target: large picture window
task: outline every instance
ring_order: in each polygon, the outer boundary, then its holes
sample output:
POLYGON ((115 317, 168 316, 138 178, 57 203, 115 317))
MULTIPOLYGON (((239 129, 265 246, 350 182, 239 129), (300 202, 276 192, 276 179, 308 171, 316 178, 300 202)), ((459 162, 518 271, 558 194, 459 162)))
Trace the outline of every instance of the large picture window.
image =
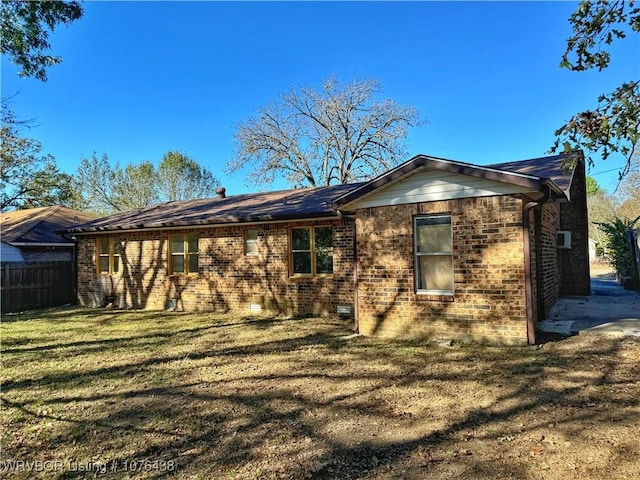
POLYGON ((175 234, 170 236, 170 264, 169 273, 183 275, 194 274, 198 273, 198 234, 175 234))
POLYGON ((333 275, 333 248, 332 227, 297 227, 291 229, 291 271, 294 276, 310 276, 333 275))
POLYGON ((451 219, 451 215, 416 216, 414 222, 416 291, 420 293, 433 294, 453 294, 454 288, 453 261, 453 241, 451 219))
POLYGON ((120 264, 119 241, 117 238, 109 237, 102 237, 97 239, 97 272, 100 274, 108 274, 110 275, 118 273, 120 264))

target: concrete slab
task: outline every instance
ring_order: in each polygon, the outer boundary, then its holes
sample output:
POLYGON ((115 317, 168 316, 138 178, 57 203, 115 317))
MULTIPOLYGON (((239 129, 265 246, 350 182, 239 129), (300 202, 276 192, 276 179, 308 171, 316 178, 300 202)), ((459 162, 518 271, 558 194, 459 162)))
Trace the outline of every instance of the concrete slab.
POLYGON ((569 297, 561 298, 552 309, 548 319, 538 324, 538 329, 544 332, 561 334, 565 335, 584 334, 627 335, 640 336, 640 294, 625 290, 615 282, 613 278, 591 278, 592 295, 587 297, 569 297))

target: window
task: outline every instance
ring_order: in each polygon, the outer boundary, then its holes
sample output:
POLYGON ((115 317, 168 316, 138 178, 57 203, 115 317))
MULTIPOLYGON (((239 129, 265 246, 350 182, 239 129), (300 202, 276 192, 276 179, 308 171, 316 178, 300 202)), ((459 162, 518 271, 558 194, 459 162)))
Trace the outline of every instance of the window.
POLYGON ((198 274, 198 234, 175 234, 170 236, 170 265, 169 274, 198 274))
POLYGON ((102 237, 97 239, 97 250, 98 254, 97 259, 97 270, 99 274, 116 274, 119 272, 120 258, 120 247, 118 239, 111 237, 102 237))
POLYGON ((291 271, 294 276, 307 276, 332 275, 333 271, 333 250, 332 227, 299 227, 291 229, 291 271))
POLYGON ((258 256, 258 230, 249 228, 246 232, 246 242, 245 251, 246 255, 253 256, 258 256))
POLYGON ((454 287, 453 266, 453 244, 451 220, 451 215, 416 216, 414 222, 416 289, 418 293, 437 294, 453 294, 454 287))

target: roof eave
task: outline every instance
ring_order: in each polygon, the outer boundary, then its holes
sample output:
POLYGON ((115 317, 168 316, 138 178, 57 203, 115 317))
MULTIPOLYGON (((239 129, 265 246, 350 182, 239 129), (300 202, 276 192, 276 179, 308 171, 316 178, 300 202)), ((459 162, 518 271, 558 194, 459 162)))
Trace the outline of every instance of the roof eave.
POLYGON ((321 220, 336 220, 342 217, 334 211, 327 211, 309 215, 298 214, 296 215, 285 215, 276 217, 268 216, 252 216, 234 219, 224 220, 219 222, 203 221, 169 223, 157 225, 146 225, 142 224, 132 225, 125 225, 118 227, 99 227, 88 229, 68 231, 67 233, 71 235, 85 235, 102 234, 121 233, 137 231, 180 230, 199 228, 213 228, 243 225, 269 224, 321 220))
POLYGON ((73 247, 75 243, 71 242, 14 242, 4 242, 10 245, 17 247, 73 247))

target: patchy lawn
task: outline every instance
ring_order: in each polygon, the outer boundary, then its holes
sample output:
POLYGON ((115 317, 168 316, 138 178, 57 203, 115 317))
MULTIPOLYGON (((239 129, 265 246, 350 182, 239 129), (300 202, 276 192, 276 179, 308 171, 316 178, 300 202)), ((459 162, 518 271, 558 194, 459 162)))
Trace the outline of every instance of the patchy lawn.
POLYGON ((0 469, 1 478, 181 478, 263 479, 278 478, 394 479, 451 478, 640 479, 640 340, 603 337, 575 337, 537 347, 492 347, 460 344, 450 348, 410 343, 388 343, 364 338, 348 338, 350 323, 334 319, 239 318, 227 315, 60 309, 28 315, 4 317, 2 324, 2 458, 0 469))

